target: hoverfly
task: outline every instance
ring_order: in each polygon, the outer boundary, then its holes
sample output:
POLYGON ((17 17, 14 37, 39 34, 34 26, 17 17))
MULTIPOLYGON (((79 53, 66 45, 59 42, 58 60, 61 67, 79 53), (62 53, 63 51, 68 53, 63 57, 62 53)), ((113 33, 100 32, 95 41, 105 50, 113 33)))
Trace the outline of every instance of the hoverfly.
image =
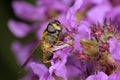
POLYGON ((61 38, 59 38, 62 32, 62 27, 61 23, 57 20, 51 20, 53 21, 49 22, 46 28, 43 32, 41 38, 41 39, 37 45, 33 50, 30 55, 24 63, 20 68, 20 71, 25 67, 33 55, 34 55, 38 48, 41 48, 42 53, 43 57, 43 62, 46 63, 50 62, 50 61, 53 57, 54 51, 51 51, 51 49, 56 43, 57 45, 57 42, 61 41, 59 39, 61 38))

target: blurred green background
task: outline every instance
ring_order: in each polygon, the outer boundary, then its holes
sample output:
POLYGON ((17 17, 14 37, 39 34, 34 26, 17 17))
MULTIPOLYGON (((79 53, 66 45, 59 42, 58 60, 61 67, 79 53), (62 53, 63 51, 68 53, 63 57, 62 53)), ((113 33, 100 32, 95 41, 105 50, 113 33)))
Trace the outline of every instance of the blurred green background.
POLYGON ((12 0, 0 0, 0 80, 17 80, 18 77, 20 77, 20 74, 17 73, 17 71, 19 67, 13 54, 10 48, 11 47, 11 43, 17 38, 13 35, 12 35, 8 28, 7 23, 10 18, 15 18, 15 16, 12 10, 11 5, 12 0))
MULTIPOLYGON (((14 40, 17 40, 23 43, 27 43, 25 42, 32 38, 36 38, 35 37, 34 33, 31 34, 27 37, 26 37, 23 39, 18 38, 13 35, 8 28, 7 24, 9 19, 11 19, 11 18, 16 20, 20 20, 21 21, 20 19, 16 17, 11 6, 12 1, 15 1, 13 0, 0 0, 0 80, 17 80, 25 76, 27 73, 24 71, 19 74, 18 75, 18 71, 20 67, 17 62, 14 54, 11 50, 11 45, 14 40)), ((35 0, 24 0, 34 4, 35 0)), ((40 59, 41 55, 38 53, 40 53, 38 49, 38 52, 36 52, 40 59)))

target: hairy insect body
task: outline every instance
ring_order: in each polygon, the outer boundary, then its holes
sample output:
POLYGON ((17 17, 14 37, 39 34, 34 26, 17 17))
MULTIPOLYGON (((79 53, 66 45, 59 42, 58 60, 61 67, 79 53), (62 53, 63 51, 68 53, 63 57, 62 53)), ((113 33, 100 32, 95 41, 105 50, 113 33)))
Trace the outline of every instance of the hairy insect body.
POLYGON ((62 30, 62 29, 59 22, 57 21, 52 21, 54 22, 49 23, 45 31, 43 32, 40 43, 40 47, 42 51, 43 57, 43 62, 45 63, 49 62, 52 58, 54 53, 55 52, 51 51, 51 49, 54 45, 58 43, 60 34, 62 30))
POLYGON ((41 46, 40 47, 42 51, 43 57, 43 62, 45 63, 50 62, 48 61, 52 58, 53 54, 53 51, 52 53, 51 49, 59 40, 58 36, 60 35, 56 34, 50 34, 47 32, 43 33, 44 37, 43 35, 41 39, 41 44, 40 42, 41 46), (49 56, 48 57, 48 55, 49 55, 49 56), (50 59, 50 57, 51 57, 51 58, 50 59))
POLYGON ((22 70, 27 64, 33 56, 39 47, 40 48, 41 48, 42 53, 43 57, 43 61, 44 63, 51 62, 49 61, 53 58, 54 52, 51 50, 53 47, 54 46, 59 42, 60 36, 62 32, 62 28, 61 23, 57 20, 51 20, 53 21, 49 22, 47 26, 46 27, 46 28, 42 34, 41 39, 34 49, 33 50, 29 56, 24 63, 20 68, 19 72, 22 71, 22 70))

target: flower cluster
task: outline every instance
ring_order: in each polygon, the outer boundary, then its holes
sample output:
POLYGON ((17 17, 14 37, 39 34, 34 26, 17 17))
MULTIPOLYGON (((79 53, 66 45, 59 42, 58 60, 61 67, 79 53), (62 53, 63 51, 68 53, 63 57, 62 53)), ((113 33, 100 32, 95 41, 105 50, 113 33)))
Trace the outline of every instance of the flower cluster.
MULTIPOLYGON (((53 49, 55 49, 59 47, 63 47, 54 52, 54 55, 51 61, 51 65, 47 67, 46 65, 41 62, 37 62, 37 60, 36 60, 29 62, 26 68, 29 72, 29 74, 25 77, 21 79, 24 80, 31 80, 35 79, 44 80, 120 80, 120 50, 119 52, 120 46, 120 35, 119 31, 120 27, 119 26, 120 22, 119 17, 119 12, 120 14, 118 0, 112 1, 114 0, 89 0, 85 1, 81 0, 76 0, 75 2, 71 0, 69 1, 62 0, 58 1, 59 0, 53 0, 52 4, 49 0, 37 0, 36 5, 34 6, 23 1, 16 1, 12 4, 16 15, 20 18, 24 20, 30 21, 34 21, 34 23, 30 26, 24 23, 11 20, 8 23, 9 28, 13 33, 14 35, 20 38, 26 37, 29 33, 36 31, 37 40, 38 39, 39 39, 43 32, 46 27, 45 27, 49 20, 53 18, 59 20, 61 23, 65 31, 63 31, 65 35, 63 40, 61 40, 62 44, 58 46, 54 46, 53 49), (73 6, 71 8, 70 5, 74 2, 73 6), (64 45, 69 44, 66 46, 64 45)), ((26 60, 34 45, 33 41, 25 45, 21 45, 20 42, 15 41, 12 45, 12 49, 14 52, 20 64, 23 64, 25 60, 26 60)))

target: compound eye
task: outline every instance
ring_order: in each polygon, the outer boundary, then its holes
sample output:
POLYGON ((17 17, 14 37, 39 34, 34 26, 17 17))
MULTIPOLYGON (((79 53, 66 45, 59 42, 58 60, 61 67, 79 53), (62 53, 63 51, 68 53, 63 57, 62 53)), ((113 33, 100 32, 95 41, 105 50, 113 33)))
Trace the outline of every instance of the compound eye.
POLYGON ((50 33, 55 33, 56 31, 56 29, 52 26, 54 25, 49 24, 47 27, 47 31, 50 33))
POLYGON ((48 52, 45 57, 46 57, 47 60, 51 60, 53 57, 53 53, 52 52, 48 52))

